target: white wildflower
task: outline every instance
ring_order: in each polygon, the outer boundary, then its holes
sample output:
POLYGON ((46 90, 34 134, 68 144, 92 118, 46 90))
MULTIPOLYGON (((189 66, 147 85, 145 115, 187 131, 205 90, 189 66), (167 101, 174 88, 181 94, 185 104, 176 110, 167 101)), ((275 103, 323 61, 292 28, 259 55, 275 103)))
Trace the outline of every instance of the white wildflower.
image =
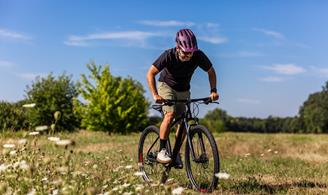
POLYGON ((13 164, 14 169, 15 168, 18 167, 23 170, 28 170, 29 168, 29 166, 25 160, 20 161, 16 162, 13 164))
POLYGON ((278 151, 274 151, 274 154, 278 154, 278 151))
POLYGON ((48 137, 48 140, 55 142, 60 141, 60 138, 56 137, 48 137))
POLYGON ((273 149, 268 149, 267 152, 271 152, 272 150, 273 149))
POLYGON ((224 172, 219 172, 221 173, 217 173, 214 175, 220 179, 229 179, 230 175, 229 174, 224 172))
POLYGON ((98 167, 97 163, 96 165, 95 163, 92 168, 95 169, 99 168, 98 167))
POLYGON ((135 171, 134 176, 143 176, 144 175, 143 172, 136 172, 135 171))
POLYGON ((137 184, 135 188, 136 191, 140 191, 145 188, 144 187, 142 184, 137 184))
POLYGON ((174 189, 173 188, 172 193, 174 195, 174 194, 178 195, 183 194, 181 193, 185 190, 184 189, 183 187, 179 187, 174 189))
POLYGON ((5 171, 9 166, 5 164, 0 164, 0 172, 5 171))
POLYGON ((23 107, 27 108, 31 108, 35 107, 36 104, 34 103, 30 103, 32 104, 24 104, 23 107))
POLYGON ((27 144, 28 140, 27 142, 27 139, 20 139, 19 141, 18 139, 18 144, 23 145, 27 144))
POLYGON ((263 153, 259 156, 263 157, 264 155, 264 153, 263 153))
POLYGON ((16 150, 13 150, 8 153, 12 156, 16 156, 17 153, 16 150))
POLYGON ((128 165, 124 168, 127 169, 132 169, 133 166, 132 165, 128 165))
POLYGON ((58 195, 59 194, 59 190, 58 189, 54 189, 51 194, 52 195, 58 195))
POLYGON ((71 142, 73 141, 69 140, 65 139, 67 140, 62 140, 56 141, 56 145, 63 146, 71 145, 73 143, 71 142))
POLYGON ((125 183, 121 186, 124 188, 126 188, 130 186, 132 184, 126 183, 125 183))
POLYGON ((250 156, 251 154, 250 153, 246 153, 245 156, 246 157, 250 156))
POLYGON ((48 129, 48 126, 44 125, 42 126, 38 126, 34 129, 39 132, 44 131, 48 129))
POLYGON ((34 188, 28 193, 26 194, 28 195, 36 195, 37 194, 35 189, 34 188))
POLYGON ((4 144, 3 147, 6 148, 10 148, 8 149, 15 148, 15 145, 13 144, 4 144))
POLYGON ((48 179, 49 178, 45 177, 40 180, 44 182, 48 181, 48 179))
POLYGON ((31 132, 27 135, 36 136, 34 135, 39 135, 39 132, 31 132))

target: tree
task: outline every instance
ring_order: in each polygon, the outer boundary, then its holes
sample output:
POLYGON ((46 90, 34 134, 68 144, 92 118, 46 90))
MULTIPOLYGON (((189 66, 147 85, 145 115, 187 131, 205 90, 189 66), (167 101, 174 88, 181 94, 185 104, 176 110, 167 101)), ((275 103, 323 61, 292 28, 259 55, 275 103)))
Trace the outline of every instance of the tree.
POLYGON ((208 112, 205 116, 201 122, 205 125, 212 131, 222 132, 227 130, 227 126, 226 125, 230 118, 226 112, 226 111, 217 108, 213 110, 208 112))
POLYGON ((78 107, 78 111, 80 114, 82 119, 81 123, 83 127, 92 130, 100 130, 104 131, 125 133, 139 130, 145 126, 147 122, 147 115, 149 104, 143 94, 145 92, 141 84, 130 77, 127 78, 115 77, 110 73, 109 65, 101 66, 96 66, 94 62, 86 65, 91 74, 89 75, 82 74, 80 83, 79 84, 79 89, 83 98, 87 104, 77 103, 78 107))
POLYGON ((314 133, 327 133, 328 131, 328 81, 327 81, 325 86, 323 86, 322 91, 311 94, 308 98, 304 103, 300 109, 299 114, 304 126, 305 130, 305 132, 314 133))
POLYGON ((73 112, 73 99, 78 96, 77 89, 75 85, 71 80, 71 76, 68 76, 64 73, 56 78, 51 72, 48 76, 43 78, 39 77, 36 78, 31 87, 27 86, 26 92, 27 100, 28 102, 37 104, 34 108, 28 110, 29 114, 28 116, 30 123, 33 127, 40 125, 44 125, 51 126, 54 122, 54 114, 57 110, 62 114, 61 118, 56 125, 58 130, 72 130, 80 125, 79 124, 78 120, 73 112))

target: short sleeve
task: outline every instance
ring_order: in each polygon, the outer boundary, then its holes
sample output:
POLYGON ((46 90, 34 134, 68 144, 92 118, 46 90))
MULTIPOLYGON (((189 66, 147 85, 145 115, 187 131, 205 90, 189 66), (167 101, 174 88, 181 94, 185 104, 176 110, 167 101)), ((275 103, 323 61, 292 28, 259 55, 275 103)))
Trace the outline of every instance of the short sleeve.
POLYGON ((199 67, 203 69, 203 70, 207 72, 212 66, 212 64, 208 57, 200 50, 199 51, 199 56, 198 61, 199 59, 198 63, 199 67))
POLYGON ((166 67, 168 63, 168 57, 169 59, 168 52, 169 51, 164 51, 153 63, 154 66, 160 71, 166 67))

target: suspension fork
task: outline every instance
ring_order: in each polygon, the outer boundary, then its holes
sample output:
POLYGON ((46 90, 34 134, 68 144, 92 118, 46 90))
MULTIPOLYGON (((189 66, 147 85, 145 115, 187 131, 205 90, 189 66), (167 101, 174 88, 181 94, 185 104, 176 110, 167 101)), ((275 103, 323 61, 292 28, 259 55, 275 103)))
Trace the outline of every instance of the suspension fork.
MULTIPOLYGON (((197 160, 196 159, 195 151, 194 146, 192 143, 191 138, 190 132, 191 128, 194 125, 188 125, 187 133, 187 137, 188 145, 191 151, 191 156, 193 161, 197 160)), ((198 134, 198 139, 200 144, 201 150, 201 154, 202 154, 206 153, 205 148, 204 142, 203 140, 203 136, 201 132, 196 133, 198 134)), ((196 120, 196 124, 198 124, 197 122, 196 120)))

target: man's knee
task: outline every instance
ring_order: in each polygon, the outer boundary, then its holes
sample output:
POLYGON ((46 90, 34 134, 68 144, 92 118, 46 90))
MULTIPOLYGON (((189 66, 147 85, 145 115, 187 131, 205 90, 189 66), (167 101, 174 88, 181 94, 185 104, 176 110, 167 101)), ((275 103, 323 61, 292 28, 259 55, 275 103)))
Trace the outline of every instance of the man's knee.
POLYGON ((169 112, 165 114, 164 117, 164 121, 171 122, 172 122, 173 118, 174 120, 174 114, 175 116, 174 112, 169 112))

